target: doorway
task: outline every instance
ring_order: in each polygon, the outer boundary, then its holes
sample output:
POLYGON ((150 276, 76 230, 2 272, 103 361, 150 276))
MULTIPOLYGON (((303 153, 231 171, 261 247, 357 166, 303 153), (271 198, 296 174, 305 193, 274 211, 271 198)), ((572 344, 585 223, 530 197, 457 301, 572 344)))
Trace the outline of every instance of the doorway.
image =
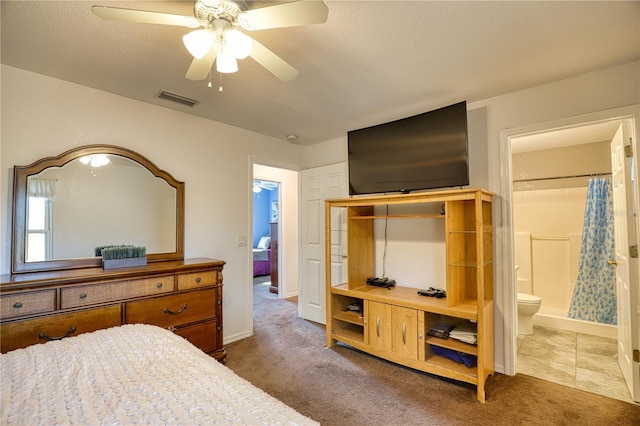
POLYGON ((268 293, 279 295, 278 253, 279 245, 279 215, 280 183, 275 181, 260 179, 254 179, 252 188, 253 196, 253 234, 252 243, 254 290, 259 286, 267 286, 268 293))
MULTIPOLYGON (((254 282, 266 283, 265 297, 258 298, 267 301, 276 298, 288 298, 297 296, 298 290, 298 172, 290 169, 262 164, 252 161, 250 194, 251 208, 249 227, 252 235, 248 239, 252 246, 248 251, 250 275, 248 279, 252 304, 254 299, 254 282), (254 251, 259 245, 263 250, 264 260, 256 267, 263 269, 254 271, 254 251), (256 215, 255 210, 259 204, 262 213, 256 215)), ((251 318, 251 329, 253 329, 253 318, 251 318)))
MULTIPOLYGON (((517 373, 531 376, 625 401, 632 402, 617 360, 617 333, 614 266, 606 266, 598 271, 597 279, 588 279, 594 271, 591 264, 580 262, 583 253, 587 255, 582 243, 585 235, 598 234, 596 252, 609 254, 607 260, 613 258, 613 233, 612 210, 608 221, 598 220, 598 227, 591 221, 585 222, 594 226, 583 228, 586 201, 592 200, 595 187, 611 188, 611 169, 610 144, 621 120, 588 123, 565 129, 554 129, 531 135, 511 137, 513 188, 511 195, 513 204, 514 258, 516 266, 516 290, 518 295, 525 294, 540 298, 542 302, 540 309, 533 317, 534 331, 532 335, 518 334, 517 373), (597 297, 581 299, 577 294, 583 294, 581 283, 599 291, 597 297), (611 299, 607 304, 604 295, 611 299)), ((608 205, 605 193, 598 204, 604 208, 608 205)), ((599 219, 605 216, 598 210, 599 219)))
MULTIPOLYGON (((635 124, 636 107, 608 111, 515 129, 501 131, 501 156, 503 160, 502 191, 505 200, 502 206, 502 216, 505 227, 504 247, 501 254, 503 263, 501 279, 504 283, 505 341, 512 351, 507 353, 505 359, 505 371, 515 375, 517 365, 516 358, 523 341, 516 333, 517 311, 516 295, 523 285, 529 285, 528 290, 533 291, 527 280, 531 279, 530 273, 532 266, 528 264, 524 266, 530 271, 520 278, 516 272, 516 247, 522 246, 522 235, 516 235, 514 223, 517 221, 515 208, 517 185, 531 185, 535 178, 530 181, 523 176, 514 159, 519 152, 546 149, 557 149, 595 143, 599 141, 610 141, 618 124, 623 122, 633 131, 635 124)), ((571 246, 571 238, 562 235, 563 239, 543 238, 535 244, 555 245, 554 250, 558 250, 562 245, 571 246), (558 239, 565 241, 557 244, 558 239)), ((599 174, 591 171, 576 172, 569 170, 557 174, 560 179, 565 179, 578 177, 583 179, 591 174, 599 174)), ((570 339, 575 342, 588 334, 580 334, 578 330, 570 330, 570 339)), ((554 339, 555 325, 549 328, 542 328, 540 334, 551 330, 551 334, 543 341, 548 342, 554 339)), ((560 157, 552 156, 546 159, 545 169, 560 157)), ((569 162, 574 167, 583 166, 575 156, 569 162)), ((577 366, 570 366, 570 370, 575 384, 577 366)), ((610 164, 610 156, 606 150, 601 155, 610 164)), ((575 360, 582 356, 576 353, 574 347, 574 352, 569 354, 575 360)), ((542 255, 548 254, 550 247, 543 246, 542 255)), ((526 244, 531 251, 532 245, 530 235, 526 244)), ((581 359, 594 360, 594 356, 586 355, 581 359)), ((542 180, 547 186, 553 179, 542 180)), ((541 359, 545 358, 544 351, 539 351, 541 359)), ((634 313, 637 302, 632 296, 634 308, 634 313)), ((626 382, 632 388, 637 384, 626 382)), ((555 237, 552 235, 539 235, 543 237, 555 237)), ((638 332, 636 324, 633 333, 638 332)), ((637 145, 637 141, 633 138, 633 144, 637 145)), ((608 174, 611 170, 606 170, 603 174, 608 174)), ((564 275, 571 276, 566 270, 564 275)), ((531 259, 530 252, 526 258, 531 259)), ((522 255, 518 258, 522 263, 522 255)))

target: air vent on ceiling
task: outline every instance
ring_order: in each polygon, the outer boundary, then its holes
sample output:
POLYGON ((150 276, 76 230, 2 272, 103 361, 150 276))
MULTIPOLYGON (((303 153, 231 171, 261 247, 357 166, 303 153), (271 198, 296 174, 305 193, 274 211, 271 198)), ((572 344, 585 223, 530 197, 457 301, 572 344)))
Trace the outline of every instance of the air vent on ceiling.
POLYGON ((199 101, 192 99, 173 93, 163 90, 161 90, 156 96, 156 97, 167 100, 185 105, 191 107, 199 103, 199 101))

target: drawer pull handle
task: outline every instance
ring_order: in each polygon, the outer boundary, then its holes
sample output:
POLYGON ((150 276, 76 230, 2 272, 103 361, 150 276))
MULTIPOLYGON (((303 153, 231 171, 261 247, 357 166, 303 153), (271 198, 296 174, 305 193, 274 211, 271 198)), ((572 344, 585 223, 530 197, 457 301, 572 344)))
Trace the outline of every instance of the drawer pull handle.
POLYGON ((195 282, 199 284, 201 281, 202 280, 201 277, 197 277, 195 280, 195 282))
POLYGON ((85 299, 87 296, 87 294, 85 293, 81 293, 79 296, 80 299, 85 299))
POLYGON ((162 288, 163 284, 162 282, 158 282, 156 285, 156 286, 158 289, 162 288))
POLYGON ((402 328, 402 336, 403 344, 406 345, 406 323, 403 323, 402 328))
POLYGON ((378 337, 380 337, 380 317, 377 317, 376 322, 376 332, 378 337))
POLYGON ((13 308, 20 308, 24 305, 23 304, 22 302, 16 302, 15 304, 14 302, 13 308))
POLYGON ((187 308, 187 304, 185 304, 177 311, 172 311, 167 308, 165 308, 164 307, 163 312, 168 314, 175 315, 182 313, 187 308))
POLYGON ((44 339, 48 341, 59 340, 61 340, 67 337, 76 331, 76 327, 72 326, 69 331, 65 334, 61 336, 57 337, 50 337, 46 335, 47 334, 42 332, 38 334, 40 339, 44 339))

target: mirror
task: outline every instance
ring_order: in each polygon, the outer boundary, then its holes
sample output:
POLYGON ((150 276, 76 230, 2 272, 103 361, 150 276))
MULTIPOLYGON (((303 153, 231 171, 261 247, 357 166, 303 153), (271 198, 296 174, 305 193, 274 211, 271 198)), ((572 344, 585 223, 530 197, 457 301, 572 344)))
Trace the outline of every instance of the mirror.
POLYGON ((91 145, 70 150, 57 157, 44 158, 30 165, 14 167, 14 195, 12 261, 12 273, 96 267, 101 266, 101 258, 95 256, 95 247, 116 244, 128 244, 146 247, 147 262, 183 259, 183 239, 184 183, 178 181, 144 157, 128 149, 107 145, 91 145))

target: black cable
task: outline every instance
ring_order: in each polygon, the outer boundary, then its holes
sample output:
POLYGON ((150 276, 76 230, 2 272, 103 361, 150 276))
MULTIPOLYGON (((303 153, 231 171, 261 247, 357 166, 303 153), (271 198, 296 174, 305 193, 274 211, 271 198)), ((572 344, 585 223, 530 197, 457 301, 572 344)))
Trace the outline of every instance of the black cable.
POLYGON ((386 272, 385 274, 386 267, 386 263, 387 241, 387 236, 389 209, 389 205, 386 205, 385 227, 384 230, 384 247, 382 265, 382 277, 386 277, 386 272))

